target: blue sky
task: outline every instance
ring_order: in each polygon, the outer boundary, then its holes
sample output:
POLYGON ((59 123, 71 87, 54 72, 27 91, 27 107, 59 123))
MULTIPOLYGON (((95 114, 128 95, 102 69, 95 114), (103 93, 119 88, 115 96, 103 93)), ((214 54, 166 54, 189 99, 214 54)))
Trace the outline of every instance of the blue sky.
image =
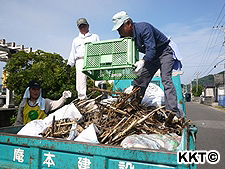
MULTIPOLYGON (((15 42, 16 45, 23 44, 27 47, 31 47, 35 50, 39 49, 48 52, 54 52, 60 54, 64 59, 68 59, 71 48, 72 41, 78 34, 78 30, 76 24, 76 20, 81 17, 85 17, 88 21, 90 25, 90 31, 99 35, 101 40, 106 40, 118 38, 118 31, 111 32, 113 24, 111 20, 112 16, 116 13, 123 10, 127 12, 134 22, 138 22, 145 21, 150 23, 161 31, 167 36, 171 36, 173 40, 177 45, 183 57, 183 70, 184 74, 181 77, 181 82, 185 84, 190 83, 190 80, 196 78, 196 74, 199 74, 199 77, 220 72, 224 70, 224 47, 222 46, 224 39, 224 34, 222 30, 217 29, 213 29, 213 26, 225 26, 225 9, 223 9, 224 4, 224 0, 133 0, 64 0, 66 1, 56 0, 2 0, 0 7, 1 14, 0 19, 0 39, 4 39, 8 42, 15 42), (217 68, 212 67, 218 63, 217 68)), ((0 62, 0 72, 5 64, 0 62)))

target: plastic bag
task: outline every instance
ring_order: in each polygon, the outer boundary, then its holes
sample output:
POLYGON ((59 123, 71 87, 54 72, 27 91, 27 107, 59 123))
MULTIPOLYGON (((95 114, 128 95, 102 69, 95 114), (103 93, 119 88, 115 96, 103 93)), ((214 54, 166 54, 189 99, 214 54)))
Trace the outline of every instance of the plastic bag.
MULTIPOLYGON (((141 104, 146 107, 152 106, 159 107, 163 105, 164 103, 164 92, 160 87, 153 83, 149 83, 149 84, 145 92, 145 94, 142 100, 141 104)), ((124 92, 129 94, 130 93, 132 92, 133 86, 131 86, 126 89, 125 90, 124 92)))
POLYGON ((52 123, 53 117, 54 115, 55 117, 55 119, 56 121, 62 119, 66 118, 70 118, 72 119, 76 118, 80 119, 82 116, 79 111, 75 106, 74 104, 68 104, 70 105, 66 105, 59 109, 49 115, 44 119, 43 120, 46 124, 50 125, 52 123))
POLYGON ((88 142, 95 143, 99 143, 97 137, 96 133, 100 132, 99 131, 97 127, 92 123, 93 124, 89 125, 89 127, 81 132, 74 140, 75 141, 88 142))
POLYGON ((155 141, 151 139, 145 139, 147 138, 140 136, 142 135, 132 135, 127 137, 121 142, 121 146, 125 148, 132 148, 130 147, 139 148, 143 148, 158 149, 160 148, 160 145, 155 141))
POLYGON ((164 103, 164 91, 157 85, 153 83, 149 83, 149 84, 145 92, 145 94, 142 100, 141 104, 146 107, 152 106, 159 107, 163 105, 164 103))
POLYGON ((47 127, 46 123, 42 120, 34 120, 30 122, 25 125, 17 134, 20 135, 35 136, 41 137, 42 136, 38 134, 41 133, 43 130, 44 129, 47 127))
POLYGON ((73 140, 78 136, 77 125, 78 124, 72 124, 72 126, 68 137, 67 140, 73 140))
POLYGON ((132 135, 127 137, 121 142, 121 146, 125 148, 129 148, 133 147, 138 148, 142 148, 157 149, 157 150, 161 149, 165 149, 171 151, 176 151, 181 141, 181 137, 174 133, 170 133, 172 134, 148 134, 132 135))

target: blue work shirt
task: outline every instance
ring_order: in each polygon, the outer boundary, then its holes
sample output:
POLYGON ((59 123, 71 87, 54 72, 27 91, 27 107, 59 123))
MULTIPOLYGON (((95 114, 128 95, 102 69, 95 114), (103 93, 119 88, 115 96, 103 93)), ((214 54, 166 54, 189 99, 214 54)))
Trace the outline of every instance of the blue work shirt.
POLYGON ((153 60, 158 58, 157 53, 161 53, 165 48, 163 47, 168 45, 169 41, 169 39, 161 32, 150 24, 146 22, 140 22, 138 23, 133 23, 133 33, 136 45, 136 46, 140 52, 145 54, 146 55, 142 58, 147 62, 149 62, 153 60))

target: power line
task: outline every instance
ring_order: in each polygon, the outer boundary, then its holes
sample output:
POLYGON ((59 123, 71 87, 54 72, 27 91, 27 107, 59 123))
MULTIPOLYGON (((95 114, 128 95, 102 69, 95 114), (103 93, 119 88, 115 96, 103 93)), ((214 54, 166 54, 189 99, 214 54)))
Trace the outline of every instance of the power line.
POLYGON ((224 4, 217 19, 214 24, 215 26, 216 24, 216 23, 218 20, 225 6, 225 2, 224 4))
MULTIPOLYGON (((211 67, 212 66, 214 61, 221 56, 225 54, 223 53, 217 57, 212 63, 209 67, 211 67)), ((210 69, 210 71, 207 75, 212 71, 215 67, 216 66, 219 64, 217 64, 215 65, 214 64, 214 68, 213 67, 211 71, 210 69)), ((209 70, 207 69, 203 72, 205 73, 202 73, 203 75, 209 70)), ((222 61, 218 62, 221 63, 221 62, 222 61)))
POLYGON ((215 42, 214 41, 216 35, 216 31, 214 31, 214 33, 212 28, 211 32, 208 42, 203 55, 202 56, 200 63, 200 65, 197 69, 194 74, 196 74, 198 72, 202 72, 203 70, 201 67, 201 65, 206 64, 204 63, 208 63, 207 62, 210 57, 212 52, 216 45, 215 45, 217 40, 219 36, 219 32, 220 33, 219 31, 215 42), (213 44, 214 42, 214 46, 213 44))
POLYGON ((216 68, 217 65, 225 60, 224 58, 223 60, 222 60, 215 65, 214 66, 207 74, 206 76, 208 76, 211 71, 215 68, 216 68))
MULTIPOLYGON (((191 66, 185 66, 185 68, 188 68, 199 67, 199 65, 195 65, 191 66)), ((201 65, 201 67, 208 67, 212 65, 210 65, 201 65)))
POLYGON ((224 18, 225 17, 225 13, 223 17, 221 20, 218 25, 220 25, 220 24, 224 18))
MULTIPOLYGON (((208 62, 211 55, 212 55, 213 51, 214 50, 216 45, 215 45, 219 38, 219 36, 221 32, 219 32, 216 38, 214 46, 211 50, 212 51, 207 50, 210 52, 208 56, 204 61, 206 61, 203 63, 207 63, 208 62)), ((204 75, 202 72, 201 75, 204 75)), ((204 70, 202 69, 201 69, 202 71, 204 70)), ((213 26, 213 28, 214 28, 214 27, 213 26)), ((206 71, 207 71, 207 70, 206 69, 206 71)))
MULTIPOLYGON (((203 60, 204 57, 206 52, 209 47, 208 48, 210 41, 213 31, 213 30, 212 28, 210 35, 210 36, 205 49, 200 62, 200 66, 202 64, 203 60)), ((196 74, 196 71, 197 73, 199 69, 198 67, 194 74, 196 74)))
MULTIPOLYGON (((220 53, 222 49, 222 45, 219 52, 219 54, 209 66, 210 68, 212 66, 217 59, 221 57, 224 53, 220 54, 220 53)), ((207 71, 206 69, 204 73, 201 73, 203 74, 207 71)))
MULTIPOLYGON (((198 73, 196 72, 201 72, 203 69, 204 68, 200 65, 204 65, 209 59, 213 51, 214 47, 212 49, 210 53, 210 51, 211 47, 210 47, 211 45, 212 47, 213 41, 214 43, 215 45, 217 41, 219 36, 219 32, 215 41, 215 42, 214 41, 215 37, 216 32, 214 30, 214 33, 212 28, 209 38, 209 39, 206 46, 204 53, 202 56, 199 67, 196 70, 194 74, 198 73)), ((219 22, 219 20, 221 15, 225 7, 225 3, 224 3, 222 8, 219 14, 219 15, 216 20, 214 24, 215 25, 216 25, 218 20, 220 25, 220 23, 221 23, 225 16, 224 14, 222 18, 219 22)))

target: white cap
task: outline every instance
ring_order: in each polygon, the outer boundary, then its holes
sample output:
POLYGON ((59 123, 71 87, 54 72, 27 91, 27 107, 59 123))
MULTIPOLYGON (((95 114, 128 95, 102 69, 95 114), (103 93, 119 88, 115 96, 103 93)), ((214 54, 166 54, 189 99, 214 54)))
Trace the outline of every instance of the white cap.
POLYGON ((129 19, 129 17, 125 11, 123 11, 116 13, 112 18, 113 24, 114 22, 114 26, 112 30, 112 31, 115 30, 119 29, 121 27, 125 20, 129 19))

